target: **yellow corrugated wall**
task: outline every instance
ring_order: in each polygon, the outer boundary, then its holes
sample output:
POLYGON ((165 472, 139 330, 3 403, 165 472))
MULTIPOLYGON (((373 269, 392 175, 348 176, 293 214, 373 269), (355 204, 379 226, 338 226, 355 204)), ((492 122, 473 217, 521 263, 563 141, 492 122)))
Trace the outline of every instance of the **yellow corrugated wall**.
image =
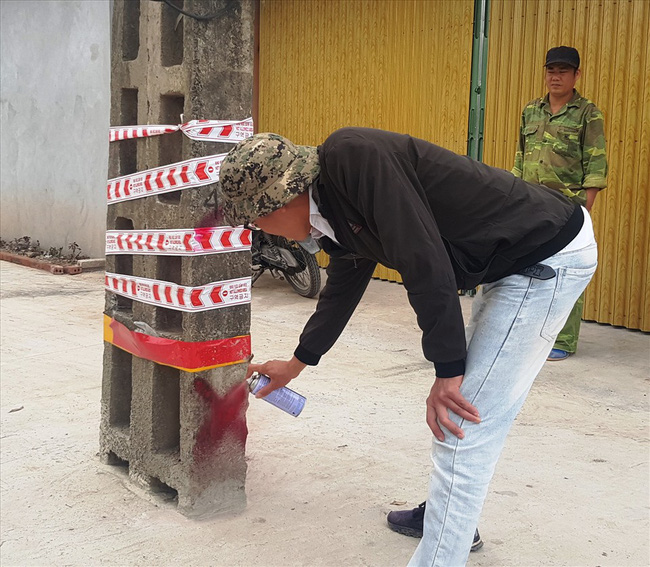
MULTIPOLYGON (((466 146, 471 64, 473 0, 261 0, 259 30, 259 104, 257 130, 277 132, 300 144, 318 145, 333 131, 342 126, 365 126, 407 133, 427 139, 460 153, 465 153, 466 146)), ((380 267, 374 276, 400 282, 397 272, 380 267)))
POLYGON ((510 170, 514 157, 520 113, 526 102, 545 93, 542 67, 547 49, 557 45, 573 45, 581 52, 582 76, 577 86, 581 93, 595 102, 605 115, 609 163, 608 188, 599 195, 592 212, 600 253, 599 268, 587 291, 584 315, 586 319, 650 331, 650 94, 650 0, 491 0, 487 81, 484 162, 510 170))

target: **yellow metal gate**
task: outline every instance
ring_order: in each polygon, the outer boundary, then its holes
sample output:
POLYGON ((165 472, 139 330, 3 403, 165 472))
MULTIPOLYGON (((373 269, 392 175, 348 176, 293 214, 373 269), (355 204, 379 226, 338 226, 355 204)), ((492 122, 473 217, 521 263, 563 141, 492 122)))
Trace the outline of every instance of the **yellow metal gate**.
POLYGON ((599 267, 586 295, 584 318, 650 332, 650 64, 650 2, 644 0, 491 0, 488 59, 484 162, 510 170, 513 162, 521 110, 527 101, 545 94, 542 66, 547 48, 559 45, 574 45, 582 56, 582 75, 577 86, 581 93, 595 102, 604 113, 609 161, 608 188, 600 194, 592 212, 599 248, 599 267))
MULTIPOLYGON (((408 0, 262 0, 260 7, 259 38, 259 98, 257 130, 281 133, 296 143, 318 145, 333 131, 343 126, 365 126, 406 133, 432 141, 460 153, 465 153, 471 65, 473 0, 412 1, 408 0)), ((400 282, 397 272, 379 267, 374 276, 400 282)))
MULTIPOLYGON (((276 131, 298 143, 317 145, 338 127, 358 125, 409 133, 462 153, 466 153, 472 44, 473 0, 260 0, 257 131, 276 131)), ((586 296, 585 318, 650 331, 650 81, 650 0, 490 0, 484 162, 508 169, 512 167, 521 109, 527 101, 545 93, 542 68, 545 51, 553 45, 575 45, 583 55, 583 75, 577 87, 600 107, 605 115, 610 168, 608 189, 598 198, 593 214, 600 250, 600 266, 586 296)), ((400 282, 398 273, 379 267, 375 276, 400 282)))

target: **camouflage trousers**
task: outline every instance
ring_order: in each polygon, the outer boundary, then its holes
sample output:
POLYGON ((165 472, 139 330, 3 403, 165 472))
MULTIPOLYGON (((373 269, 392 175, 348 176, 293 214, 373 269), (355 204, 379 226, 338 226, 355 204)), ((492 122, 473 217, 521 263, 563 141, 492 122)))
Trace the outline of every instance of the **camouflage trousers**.
POLYGON ((576 353, 580 328, 584 305, 584 292, 579 298, 575 304, 563 328, 558 335, 553 348, 564 350, 571 353, 576 353))

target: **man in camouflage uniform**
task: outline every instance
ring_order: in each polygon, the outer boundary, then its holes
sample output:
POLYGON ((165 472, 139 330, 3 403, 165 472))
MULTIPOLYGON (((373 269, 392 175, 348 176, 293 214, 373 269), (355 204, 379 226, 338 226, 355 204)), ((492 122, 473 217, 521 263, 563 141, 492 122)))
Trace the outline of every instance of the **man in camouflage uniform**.
MULTIPOLYGON (((606 187, 607 165, 603 115, 593 102, 583 97, 574 88, 581 73, 579 53, 575 48, 562 46, 550 49, 547 54, 545 80, 549 92, 546 96, 529 102, 522 111, 519 141, 512 173, 528 182, 541 184, 560 191, 570 200, 591 210, 598 192, 606 187)), ((553 361, 563 360, 576 352, 584 301, 584 293, 577 301, 548 358, 553 361)))

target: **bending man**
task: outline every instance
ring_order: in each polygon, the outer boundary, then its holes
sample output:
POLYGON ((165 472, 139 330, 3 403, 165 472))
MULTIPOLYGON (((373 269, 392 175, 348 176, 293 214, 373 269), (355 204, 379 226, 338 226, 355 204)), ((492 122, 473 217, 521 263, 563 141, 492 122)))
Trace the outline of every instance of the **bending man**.
POLYGON ((295 379, 307 365, 316 365, 339 337, 363 294, 378 262, 399 271, 422 332, 423 356, 433 363, 436 375, 427 402, 427 422, 434 435, 432 457, 434 465, 425 514, 424 534, 409 565, 448 566, 465 565, 489 483, 510 428, 572 307, 596 270, 597 254, 590 218, 585 209, 568 201, 558 191, 527 183, 503 170, 493 168, 408 135, 362 128, 344 128, 331 134, 320 147, 298 146, 275 134, 259 134, 238 144, 224 160, 220 175, 226 218, 233 224, 251 223, 267 232, 300 241, 315 238, 330 256, 327 283, 290 359, 249 365, 249 374, 257 370, 269 376, 271 383, 257 395, 263 396, 295 379), (470 289, 480 284, 466 336, 457 289, 470 289))

